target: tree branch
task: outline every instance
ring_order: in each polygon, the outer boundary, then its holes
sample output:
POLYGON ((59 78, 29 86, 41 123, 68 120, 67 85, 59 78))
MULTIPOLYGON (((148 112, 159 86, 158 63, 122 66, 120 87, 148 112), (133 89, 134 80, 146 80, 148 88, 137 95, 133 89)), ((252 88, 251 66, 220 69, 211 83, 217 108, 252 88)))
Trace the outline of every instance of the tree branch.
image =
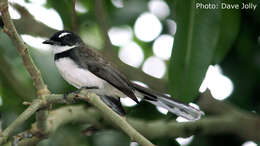
MULTIPOLYGON (((97 108, 117 126, 125 132, 132 140, 137 142, 142 145, 147 146, 152 146, 153 144, 139 133, 126 122, 125 119, 117 114, 100 100, 100 99, 96 94, 88 92, 84 90, 78 95, 74 95, 72 94, 67 97, 67 100, 72 101, 76 99, 78 100, 82 100, 88 102, 92 104, 97 108)), ((15 128, 19 126, 23 123, 34 113, 39 109, 47 105, 45 104, 44 104, 43 100, 39 100, 37 99, 28 109, 24 112, 7 128, 6 128, 2 134, 2 138, 0 138, 0 144, 2 144, 7 141, 7 138, 11 135, 15 128)), ((57 117, 51 119, 55 119, 55 121, 49 121, 47 117, 46 120, 46 129, 45 127, 46 132, 43 133, 38 127, 33 129, 32 135, 40 135, 40 137, 45 138, 44 134, 45 135, 47 135, 51 132, 55 131, 57 129, 50 128, 50 123, 52 123, 51 127, 52 126, 57 127, 64 124, 63 123, 63 122, 70 121, 63 118, 62 120, 56 122, 57 117)), ((63 95, 49 95, 51 96, 46 96, 46 100, 47 104, 58 103, 62 103, 64 102, 63 95)), ((81 119, 83 117, 74 117, 74 120, 77 121, 77 119, 81 119)), ((71 119, 71 115, 65 118, 67 118, 71 119)), ((39 137, 38 140, 40 140, 39 137)))
POLYGON ((105 42, 104 51, 107 52, 111 51, 115 54, 116 54, 113 48, 113 46, 110 41, 108 34, 108 30, 109 28, 108 24, 107 17, 104 7, 103 2, 103 0, 95 0, 95 12, 98 24, 99 24, 102 34, 103 38, 105 42))
POLYGON ((43 103, 42 100, 40 100, 36 99, 24 112, 17 117, 15 121, 14 121, 1 133, 0 140, 0 145, 1 145, 6 142, 9 136, 13 134, 13 132, 16 128, 20 126, 29 118, 41 107, 43 103))
POLYGON ((70 100, 82 100, 90 103, 93 105, 102 112, 104 116, 108 117, 110 120, 130 137, 132 141, 135 141, 141 145, 146 146, 153 146, 153 144, 138 132, 130 125, 128 124, 124 118, 120 116, 116 113, 110 108, 102 101, 100 99, 96 94, 89 92, 87 92, 84 88, 81 92, 73 97, 74 96, 68 96, 67 99, 70 100))
MULTIPOLYGON (((43 102, 46 103, 45 100, 45 96, 49 94, 50 94, 50 92, 45 84, 41 75, 41 73, 34 63, 29 53, 29 49, 28 48, 17 32, 9 13, 8 8, 8 0, 1 0, 0 3, 0 9, 2 16, 2 18, 4 25, 3 31, 8 35, 13 42, 22 58, 23 62, 23 63, 25 67, 29 73, 33 81, 33 83, 37 91, 38 98, 44 99, 43 100, 43 102)), ((39 110, 36 114, 37 124, 38 128, 43 132, 45 132, 46 124, 47 111, 45 110, 39 110)), ((9 135, 8 128, 13 126, 11 124, 7 129, 7 135, 9 135)), ((25 115, 22 115, 21 120, 25 115)), ((27 114, 31 116, 33 113, 29 114, 27 114)), ((18 118, 18 124, 19 122, 19 116, 18 118)))
POLYGON ((198 97, 197 102, 197 103, 203 111, 206 111, 206 113, 214 115, 223 115, 231 113, 233 114, 242 113, 248 113, 248 112, 241 109, 227 102, 227 101, 225 102, 214 99, 209 90, 208 88, 207 90, 198 97))
POLYGON ((73 32, 78 33, 79 29, 78 31, 78 26, 77 17, 76 8, 75 10, 77 0, 72 0, 72 5, 71 14, 71 18, 72 28, 73 32))
MULTIPOLYGON (((47 118, 48 124, 47 128, 50 134, 53 134, 60 127, 66 124, 71 123, 76 123, 74 122, 81 123, 88 123, 92 125, 95 125, 95 127, 103 127, 104 123, 100 123, 102 116, 98 110, 94 108, 85 108, 87 107, 80 105, 76 105, 78 106, 70 106, 62 107, 58 109, 51 111, 47 118)), ((39 135, 38 131, 34 128, 36 123, 34 123, 33 125, 32 123, 32 128, 26 132, 31 132, 33 136, 34 137, 21 139, 21 141, 19 141, 19 146, 22 146, 35 145, 41 141, 42 140, 46 138, 45 136, 39 135)), ((7 145, 11 145, 10 141, 7 145)), ((55 96, 57 95, 52 95, 55 96)))
POLYGON ((3 30, 12 40, 14 44, 18 50, 22 58, 24 65, 29 73, 34 83, 34 85, 37 90, 37 94, 40 96, 47 93, 48 95, 49 93, 49 91, 42 78, 41 74, 39 70, 34 63, 29 53, 29 51, 27 47, 21 38, 18 34, 12 21, 10 15, 8 11, 8 1, 6 0, 1 0, 0 5, 0 10, 2 15, 2 19, 4 24, 4 28, 3 30))
MULTIPOLYGON (((260 116, 247 112, 236 112, 237 108, 229 104, 212 100, 212 104, 211 102, 210 105, 217 104, 221 107, 225 107, 230 109, 226 113, 222 113, 218 115, 209 117, 193 122, 189 122, 179 123, 174 120, 170 121, 163 120, 149 121, 131 118, 127 118, 127 121, 136 129, 142 134, 150 139, 165 138, 188 137, 192 135, 206 135, 227 133, 236 135, 245 139, 248 140, 260 141, 260 136, 258 133, 260 122, 260 116)), ((90 124, 96 127, 105 128, 110 125, 115 123, 107 120, 102 120, 103 116, 101 115, 99 111, 94 108, 86 108, 82 106, 68 106, 51 111, 47 119, 48 126, 48 130, 50 134, 54 133, 58 128, 65 124, 73 122, 90 124), (101 123, 100 121, 105 121, 101 123)), ((28 131, 33 131, 33 138, 24 139, 20 141, 19 145, 29 145, 33 143, 37 143, 46 137, 41 136, 37 131, 32 129, 28 131)), ((54 94, 47 97, 47 101, 51 103, 59 103, 63 102, 62 95, 54 95, 54 94)), ((71 94, 69 98, 69 100, 75 99, 71 94)), ((86 100, 84 96, 80 95, 83 96, 77 99, 86 100)), ((94 95, 93 98, 98 99, 94 95)))
MULTIPOLYGON (((97 95, 86 92, 82 95, 79 95, 79 99, 83 99, 81 100, 87 101, 96 107, 116 125, 126 133, 131 139, 131 140, 136 142, 143 146, 153 146, 153 144, 143 136, 139 133, 132 127, 127 123, 125 119, 117 114, 103 102, 100 99, 97 95)), ((84 90, 83 91, 84 93, 84 90)))
POLYGON ((17 20, 13 20, 17 30, 20 34, 29 34, 33 36, 48 37, 52 34, 53 34, 58 31, 58 30, 51 28, 48 26, 36 20, 30 13, 26 8, 18 4, 14 3, 12 3, 12 6, 18 11, 21 16, 21 18, 17 20))

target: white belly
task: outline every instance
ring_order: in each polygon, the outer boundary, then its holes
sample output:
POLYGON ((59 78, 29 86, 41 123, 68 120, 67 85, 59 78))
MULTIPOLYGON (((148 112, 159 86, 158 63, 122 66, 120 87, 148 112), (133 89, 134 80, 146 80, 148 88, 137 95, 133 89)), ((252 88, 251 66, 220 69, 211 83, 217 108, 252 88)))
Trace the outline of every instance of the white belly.
POLYGON ((60 73, 65 80, 70 84, 77 88, 86 87, 91 87, 95 86, 99 88, 103 88, 104 84, 105 81, 99 78, 92 73, 88 71, 82 69, 78 67, 78 65, 73 62, 70 58, 66 57, 67 58, 61 58, 55 61, 55 63, 60 73))

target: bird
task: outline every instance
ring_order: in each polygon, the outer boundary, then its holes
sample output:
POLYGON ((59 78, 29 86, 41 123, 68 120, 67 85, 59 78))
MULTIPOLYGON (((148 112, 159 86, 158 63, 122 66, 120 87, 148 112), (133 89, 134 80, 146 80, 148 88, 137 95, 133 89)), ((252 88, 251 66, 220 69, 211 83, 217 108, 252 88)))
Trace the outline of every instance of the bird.
POLYGON ((141 86, 135 83, 130 81, 125 75, 118 70, 114 64, 107 59, 99 52, 93 48, 84 43, 82 39, 75 33, 71 31, 65 30, 61 30, 53 34, 49 39, 44 41, 43 44, 47 44, 51 46, 54 56, 54 62, 59 72, 64 79, 71 85, 75 87, 80 90, 80 89, 84 88, 98 95, 102 101, 118 114, 122 116, 126 115, 125 111, 121 104, 120 99, 121 98, 129 97, 137 103, 139 103, 137 97, 152 104, 166 109, 170 112, 175 114, 184 118, 192 121, 200 119, 204 112, 178 100, 154 90, 141 86))

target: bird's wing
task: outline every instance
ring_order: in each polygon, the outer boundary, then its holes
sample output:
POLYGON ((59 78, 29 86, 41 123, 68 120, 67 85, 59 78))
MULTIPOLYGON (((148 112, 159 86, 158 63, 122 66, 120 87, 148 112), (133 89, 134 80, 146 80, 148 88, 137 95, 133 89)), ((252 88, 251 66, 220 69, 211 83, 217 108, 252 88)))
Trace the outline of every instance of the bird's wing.
POLYGON ((131 82, 109 62, 102 57, 104 56, 102 56, 96 52, 90 49, 82 48, 79 49, 79 54, 77 54, 81 57, 79 59, 82 66, 87 67, 90 72, 101 78, 109 83, 122 92, 127 96, 134 100, 135 102, 139 102, 138 101, 134 93, 134 89, 131 82))

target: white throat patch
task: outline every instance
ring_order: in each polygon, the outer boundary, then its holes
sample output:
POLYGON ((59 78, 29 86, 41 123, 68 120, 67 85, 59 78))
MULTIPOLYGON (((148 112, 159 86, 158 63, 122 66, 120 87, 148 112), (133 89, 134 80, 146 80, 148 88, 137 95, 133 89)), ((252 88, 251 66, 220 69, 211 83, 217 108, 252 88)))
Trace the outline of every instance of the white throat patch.
POLYGON ((65 32, 63 33, 61 33, 58 37, 60 38, 65 36, 71 33, 65 32))
POLYGON ((60 46, 54 45, 53 48, 53 53, 56 54, 61 53, 74 48, 75 47, 77 47, 77 45, 69 46, 60 46))

